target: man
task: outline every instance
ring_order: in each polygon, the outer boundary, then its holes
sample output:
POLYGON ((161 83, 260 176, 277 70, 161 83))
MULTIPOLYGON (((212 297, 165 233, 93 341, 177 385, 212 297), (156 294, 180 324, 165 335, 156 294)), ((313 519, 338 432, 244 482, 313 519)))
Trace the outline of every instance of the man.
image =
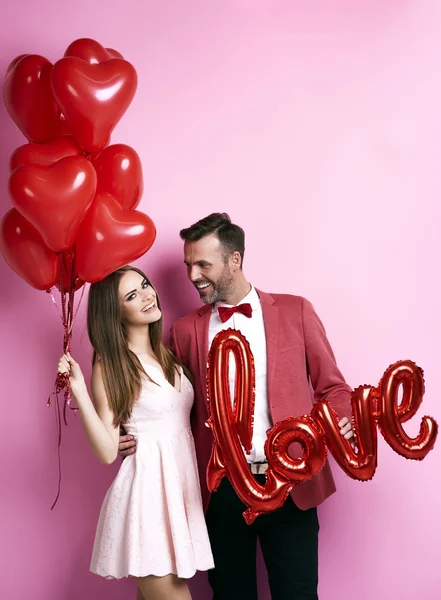
MULTIPOLYGON (((268 573, 272 600, 316 600, 318 579, 318 524, 316 507, 336 490, 328 464, 311 480, 294 488, 284 505, 274 512, 259 516, 252 525, 247 525, 242 514, 245 508, 227 478, 223 479, 217 491, 210 496, 206 482, 206 470, 212 446, 212 433, 205 423, 208 416, 205 389, 207 356, 213 339, 219 331, 229 328, 239 329, 249 342, 255 359, 256 389, 252 453, 246 457, 251 471, 263 485, 267 466, 264 450, 266 432, 273 424, 290 416, 300 416, 310 412, 314 400, 326 398, 343 418, 340 422, 341 433, 348 440, 354 435, 349 421, 351 392, 338 369, 323 327, 311 304, 303 298, 284 294, 268 294, 255 289, 243 274, 244 232, 240 227, 233 224, 227 214, 214 213, 180 232, 184 245, 184 260, 190 280, 196 288, 205 306, 180 319, 172 326, 170 340, 173 351, 194 376, 195 402, 192 414, 192 427, 195 440, 207 524, 216 568, 209 572, 209 580, 214 592, 214 600, 257 600, 256 563, 256 545, 259 538, 268 573), (225 313, 224 308, 233 308, 225 313)), ((134 451, 134 443, 123 437, 119 448, 127 453, 134 451)), ((230 385, 234 386, 234 371, 230 368, 230 385)))

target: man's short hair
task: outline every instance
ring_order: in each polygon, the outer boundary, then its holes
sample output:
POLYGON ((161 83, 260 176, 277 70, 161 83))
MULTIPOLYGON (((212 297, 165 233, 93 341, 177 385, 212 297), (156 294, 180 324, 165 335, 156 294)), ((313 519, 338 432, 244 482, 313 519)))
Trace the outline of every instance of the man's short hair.
POLYGON ((213 213, 198 221, 189 227, 181 230, 180 235, 181 239, 189 242, 198 241, 204 237, 211 234, 216 234, 221 243, 226 256, 238 251, 241 257, 241 267, 242 267, 245 248, 245 237, 244 230, 240 227, 232 223, 231 219, 227 213, 213 213))

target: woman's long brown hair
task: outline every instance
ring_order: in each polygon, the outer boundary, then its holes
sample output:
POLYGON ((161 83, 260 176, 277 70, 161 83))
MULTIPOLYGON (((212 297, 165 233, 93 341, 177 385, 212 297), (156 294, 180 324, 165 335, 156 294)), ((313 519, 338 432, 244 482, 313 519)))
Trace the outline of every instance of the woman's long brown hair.
MULTIPOLYGON (((100 282, 91 284, 89 292, 87 318, 88 335, 94 350, 93 357, 93 365, 99 359, 102 370, 103 382, 110 407, 113 411, 115 427, 125 422, 130 416, 133 406, 139 395, 142 383, 142 378, 147 376, 137 356, 129 349, 126 329, 122 320, 118 292, 119 284, 122 277, 127 271, 134 271, 141 275, 151 285, 150 281, 142 271, 132 266, 125 266, 112 273, 100 282)), ((163 370, 165 377, 171 385, 175 385, 175 376, 179 363, 172 353, 166 348, 162 341, 163 327, 163 316, 159 320, 150 324, 148 329, 152 349, 163 370)), ((157 306, 161 310, 160 298, 157 294, 157 306)))

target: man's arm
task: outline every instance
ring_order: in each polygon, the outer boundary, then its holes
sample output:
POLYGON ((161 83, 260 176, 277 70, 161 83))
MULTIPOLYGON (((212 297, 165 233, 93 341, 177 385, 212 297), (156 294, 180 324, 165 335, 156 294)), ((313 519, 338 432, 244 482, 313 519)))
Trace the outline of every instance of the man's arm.
POLYGON ((328 400, 337 413, 340 419, 341 434, 347 439, 353 437, 351 422, 351 397, 352 391, 346 382, 336 363, 335 357, 330 344, 327 338, 325 329, 311 303, 303 298, 302 311, 302 317, 308 370, 316 401, 323 400, 328 400))

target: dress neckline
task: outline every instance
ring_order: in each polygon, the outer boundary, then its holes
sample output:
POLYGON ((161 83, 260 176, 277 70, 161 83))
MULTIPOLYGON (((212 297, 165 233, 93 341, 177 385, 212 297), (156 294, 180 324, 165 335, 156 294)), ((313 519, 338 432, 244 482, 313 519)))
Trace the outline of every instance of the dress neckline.
MULTIPOLYGON (((146 367, 153 368, 156 372, 160 374, 160 375, 167 385, 173 389, 177 393, 181 393, 183 385, 183 374, 182 367, 178 364, 178 368, 180 375, 180 385, 178 389, 168 381, 164 374, 162 370, 154 365, 147 363, 138 357, 139 360, 144 368, 145 370, 146 367)), ((160 387, 164 387, 158 383, 155 379, 151 377, 154 383, 160 387)))

